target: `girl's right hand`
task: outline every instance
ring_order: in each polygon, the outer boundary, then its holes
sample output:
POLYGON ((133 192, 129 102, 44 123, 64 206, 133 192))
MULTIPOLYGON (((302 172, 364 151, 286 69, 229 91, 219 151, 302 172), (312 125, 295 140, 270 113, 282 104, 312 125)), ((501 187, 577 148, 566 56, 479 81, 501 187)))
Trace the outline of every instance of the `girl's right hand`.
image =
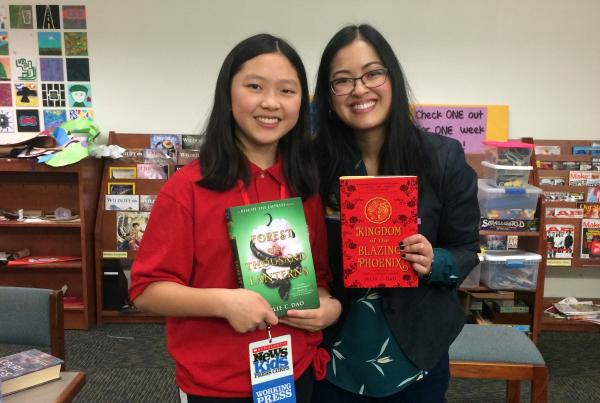
POLYGON ((266 328, 266 324, 275 325, 278 323, 278 319, 269 303, 258 293, 242 288, 236 289, 229 289, 223 299, 223 316, 234 330, 240 333, 244 333, 266 328))

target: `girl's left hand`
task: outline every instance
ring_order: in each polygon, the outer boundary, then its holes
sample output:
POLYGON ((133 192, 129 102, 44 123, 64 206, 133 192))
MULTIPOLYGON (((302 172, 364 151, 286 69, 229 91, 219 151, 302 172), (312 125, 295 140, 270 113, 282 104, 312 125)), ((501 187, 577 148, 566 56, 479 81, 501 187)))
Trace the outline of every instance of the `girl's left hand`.
POLYGON ((286 316, 279 319, 279 322, 287 325, 313 332, 321 330, 336 322, 340 314, 342 309, 340 301, 330 296, 328 292, 323 289, 319 288, 319 295, 320 307, 316 309, 294 310, 289 310, 286 316))
POLYGON ((413 267, 419 276, 426 276, 430 274, 432 269, 433 255, 433 249, 431 244, 426 237, 420 234, 415 234, 404 239, 400 245, 402 256, 405 260, 411 262, 413 267))

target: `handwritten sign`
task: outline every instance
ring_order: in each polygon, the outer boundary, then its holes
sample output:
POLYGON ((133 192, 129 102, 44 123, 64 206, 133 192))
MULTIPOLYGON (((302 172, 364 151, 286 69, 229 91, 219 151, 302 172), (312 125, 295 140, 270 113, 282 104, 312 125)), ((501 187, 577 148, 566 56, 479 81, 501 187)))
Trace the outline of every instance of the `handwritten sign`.
POLYGON ((483 153, 484 148, 482 142, 486 140, 506 140, 508 136, 507 130, 508 126, 508 106, 484 106, 440 105, 421 105, 415 107, 415 114, 418 124, 429 132, 451 137, 459 141, 463 146, 466 153, 483 153))

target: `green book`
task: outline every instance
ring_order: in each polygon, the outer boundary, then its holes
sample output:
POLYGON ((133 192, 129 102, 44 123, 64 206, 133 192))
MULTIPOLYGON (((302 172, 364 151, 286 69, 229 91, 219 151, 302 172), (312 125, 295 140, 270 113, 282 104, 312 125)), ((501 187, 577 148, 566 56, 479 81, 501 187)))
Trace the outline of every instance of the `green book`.
POLYGON ((320 307, 316 279, 307 226, 301 197, 226 208, 226 217, 236 273, 241 286, 259 293, 270 303, 277 316, 284 316, 289 309, 311 309, 320 307))

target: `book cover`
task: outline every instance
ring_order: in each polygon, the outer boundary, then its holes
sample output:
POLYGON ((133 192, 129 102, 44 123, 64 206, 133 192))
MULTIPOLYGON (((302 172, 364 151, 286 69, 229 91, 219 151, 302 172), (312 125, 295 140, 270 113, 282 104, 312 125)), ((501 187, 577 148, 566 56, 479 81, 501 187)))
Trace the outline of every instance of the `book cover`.
POLYGON ((2 394, 6 395, 47 382, 60 378, 60 368, 63 362, 61 359, 52 356, 36 349, 32 349, 26 351, 0 358, 0 387, 2 394))
POLYGON ((581 241, 581 245, 580 258, 600 258, 600 219, 583 219, 581 225, 582 230, 581 241))
POLYGON ((594 171, 569 171, 569 186, 596 186, 600 185, 600 172, 594 171))
POLYGON ((155 149, 175 150, 176 149, 181 148, 181 144, 180 139, 178 135, 168 134, 155 134, 150 136, 150 148, 155 149))
POLYGON ((401 257, 400 242, 406 237, 417 233, 418 229, 417 219, 418 185, 416 176, 392 176, 364 177, 340 177, 340 213, 344 278, 344 285, 349 288, 410 287, 418 287, 418 278, 411 264, 401 257))
POLYGON ((125 211, 127 210, 131 211, 135 211, 139 210, 139 195, 105 195, 105 210, 121 211, 125 211))
POLYGON ((484 235, 480 237, 480 246, 486 250, 491 251, 503 250, 507 250, 508 246, 507 245, 507 235, 484 235))
POLYGON ((535 148, 535 154, 538 155, 560 155, 561 150, 560 146, 550 146, 552 145, 546 146, 536 145, 535 148))
POLYGON ((185 165, 198 159, 200 151, 198 150, 193 150, 185 149, 183 150, 178 150, 177 155, 177 165, 185 165))
POLYGON ((480 221, 480 229, 486 231, 513 231, 534 232, 538 231, 538 219, 528 220, 515 220, 491 219, 482 217, 480 221))
POLYGON ((584 218, 584 210, 581 208, 574 208, 560 207, 556 208, 552 207, 546 207, 546 217, 565 218, 584 218))
POLYGON ((562 186, 566 185, 566 179, 562 177, 540 177, 539 180, 539 185, 542 186, 562 186))
POLYGON ((547 254, 547 259, 553 259, 557 258, 559 259, 572 258, 574 238, 574 225, 568 224, 546 224, 547 254))
POLYGON ((149 212, 151 211, 155 202, 157 196, 155 195, 140 195, 140 211, 149 212))
POLYGON ((154 163, 145 163, 141 164, 137 164, 137 179, 168 179, 169 166, 168 164, 154 163))
POLYGON ((313 260, 310 246, 308 230, 301 198, 286 199, 234 207, 226 209, 226 217, 236 272, 241 286, 259 293, 270 303, 277 316, 284 316, 289 309, 310 309, 320 307, 313 260))
POLYGON ((583 218, 596 218, 596 219, 600 218, 600 203, 578 203, 578 207, 582 209, 583 211, 583 218))
POLYGON ((182 135, 182 149, 193 150, 199 150, 202 142, 203 136, 201 135, 182 135))
POLYGON ((116 223, 117 250, 119 251, 138 250, 148 221, 150 212, 117 212, 116 223))

